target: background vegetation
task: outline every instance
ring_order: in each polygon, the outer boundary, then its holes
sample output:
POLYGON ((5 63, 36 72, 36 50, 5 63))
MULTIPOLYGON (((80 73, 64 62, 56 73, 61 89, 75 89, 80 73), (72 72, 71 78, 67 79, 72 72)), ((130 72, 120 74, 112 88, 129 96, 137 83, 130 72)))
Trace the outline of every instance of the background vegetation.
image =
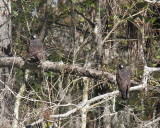
MULTIPOLYGON (((160 3, 146 0, 85 0, 28 0, 11 0, 12 42, 11 46, 13 56, 21 57, 27 62, 26 56, 29 42, 33 34, 37 34, 42 41, 45 47, 46 60, 53 62, 57 62, 75 66, 104 71, 115 75, 118 64, 125 64, 130 70, 132 75, 132 79, 139 84, 143 82, 144 74, 144 66, 153 67, 159 67, 160 49, 160 3)), ((18 123, 20 127, 31 124, 32 126, 43 125, 43 127, 68 128, 133 128, 148 127, 157 128, 157 122, 153 122, 157 117, 155 116, 156 110, 156 104, 160 95, 160 77, 158 71, 149 76, 147 86, 147 90, 142 89, 130 92, 130 98, 126 101, 122 101, 119 95, 113 95, 109 97, 100 99, 93 103, 86 105, 74 112, 71 111, 79 107, 85 101, 90 100, 104 94, 113 92, 118 89, 116 83, 112 82, 107 78, 94 78, 68 73, 58 73, 50 71, 38 70, 29 70, 27 78, 25 80, 26 69, 14 68, 12 73, 14 81, 12 91, 18 93, 24 83, 26 88, 20 103, 18 123), (151 125, 143 125, 152 122, 151 125), (67 112, 71 112, 68 116, 67 112)), ((10 101, 9 106, 14 110, 14 104, 10 101)), ((14 95, 13 101, 17 100, 14 95)))

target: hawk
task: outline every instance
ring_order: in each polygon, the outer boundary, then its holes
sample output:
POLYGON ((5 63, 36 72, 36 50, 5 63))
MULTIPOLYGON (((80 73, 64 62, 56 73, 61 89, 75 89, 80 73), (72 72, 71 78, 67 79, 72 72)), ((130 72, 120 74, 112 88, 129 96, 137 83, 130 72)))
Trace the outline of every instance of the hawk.
MULTIPOLYGON (((160 99, 159 99, 156 104, 156 114, 155 112, 156 118, 160 117, 160 99)), ((158 128, 160 128, 160 120, 158 123, 158 128)))
POLYGON ((118 86, 119 90, 121 94, 122 99, 125 100, 129 98, 129 90, 131 83, 130 78, 130 74, 129 70, 124 67, 123 65, 119 65, 118 68, 116 75, 116 79, 118 86))
POLYGON ((156 107, 156 116, 157 118, 160 117, 160 98, 157 102, 156 107))
POLYGON ((38 62, 44 60, 45 57, 44 52, 44 47, 40 39, 35 35, 34 36, 33 35, 34 39, 30 41, 29 46, 28 52, 30 56, 32 61, 34 60, 34 62, 38 62))

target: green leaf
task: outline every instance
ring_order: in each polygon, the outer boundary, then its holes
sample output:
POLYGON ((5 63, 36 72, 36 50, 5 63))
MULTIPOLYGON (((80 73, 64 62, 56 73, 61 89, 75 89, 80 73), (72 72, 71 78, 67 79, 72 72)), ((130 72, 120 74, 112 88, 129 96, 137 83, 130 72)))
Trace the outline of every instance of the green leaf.
POLYGON ((160 55, 158 55, 157 54, 156 59, 160 59, 160 55))
POLYGON ((17 11, 12 11, 14 15, 14 16, 18 16, 18 15, 17 11))
POLYGON ((149 20, 151 21, 148 22, 153 23, 157 20, 157 17, 151 17, 153 18, 149 20))

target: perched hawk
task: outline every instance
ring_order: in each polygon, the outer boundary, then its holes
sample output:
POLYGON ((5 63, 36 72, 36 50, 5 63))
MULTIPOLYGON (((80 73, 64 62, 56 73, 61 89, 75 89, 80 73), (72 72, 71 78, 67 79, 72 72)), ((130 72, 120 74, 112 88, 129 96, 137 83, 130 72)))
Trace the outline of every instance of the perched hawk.
MULTIPOLYGON (((156 118, 160 117, 160 99, 159 99, 156 104, 156 112, 155 115, 156 113, 156 118)), ((158 128, 160 128, 160 121, 158 121, 158 128)))
POLYGON ((28 52, 30 57, 32 58, 30 59, 35 61, 33 62, 36 62, 44 60, 45 57, 44 52, 44 48, 42 43, 40 39, 34 35, 34 37, 33 35, 34 39, 30 41, 29 46, 28 52))
POLYGON ((130 74, 129 70, 126 69, 123 65, 119 65, 118 68, 116 76, 116 79, 118 86, 120 92, 123 100, 125 100, 129 98, 129 89, 131 84, 130 79, 130 74))
POLYGON ((160 117, 160 98, 157 102, 156 107, 156 116, 157 118, 160 117))
POLYGON ((30 125, 26 125, 28 126, 25 126, 25 128, 34 128, 34 127, 30 125))

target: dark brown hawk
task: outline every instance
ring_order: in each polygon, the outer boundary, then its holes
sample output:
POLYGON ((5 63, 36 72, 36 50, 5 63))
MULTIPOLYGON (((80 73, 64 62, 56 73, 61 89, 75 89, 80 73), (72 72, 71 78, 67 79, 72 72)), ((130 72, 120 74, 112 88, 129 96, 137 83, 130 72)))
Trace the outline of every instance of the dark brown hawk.
MULTIPOLYGON (((156 104, 156 114, 155 112, 156 118, 159 118, 160 116, 160 99, 159 99, 156 104)), ((160 121, 158 121, 158 128, 160 128, 160 121)))
POLYGON ((156 116, 157 118, 160 117, 160 98, 157 102, 156 107, 156 116))
POLYGON ((122 99, 125 100, 129 98, 129 90, 131 83, 130 78, 130 74, 129 70, 124 67, 123 65, 119 65, 118 68, 116 76, 116 80, 118 85, 119 90, 121 94, 122 99))
POLYGON ((41 61, 45 59, 44 51, 44 47, 41 41, 38 37, 34 36, 34 39, 30 41, 29 46, 28 52, 32 60, 34 60, 34 62, 41 61))

